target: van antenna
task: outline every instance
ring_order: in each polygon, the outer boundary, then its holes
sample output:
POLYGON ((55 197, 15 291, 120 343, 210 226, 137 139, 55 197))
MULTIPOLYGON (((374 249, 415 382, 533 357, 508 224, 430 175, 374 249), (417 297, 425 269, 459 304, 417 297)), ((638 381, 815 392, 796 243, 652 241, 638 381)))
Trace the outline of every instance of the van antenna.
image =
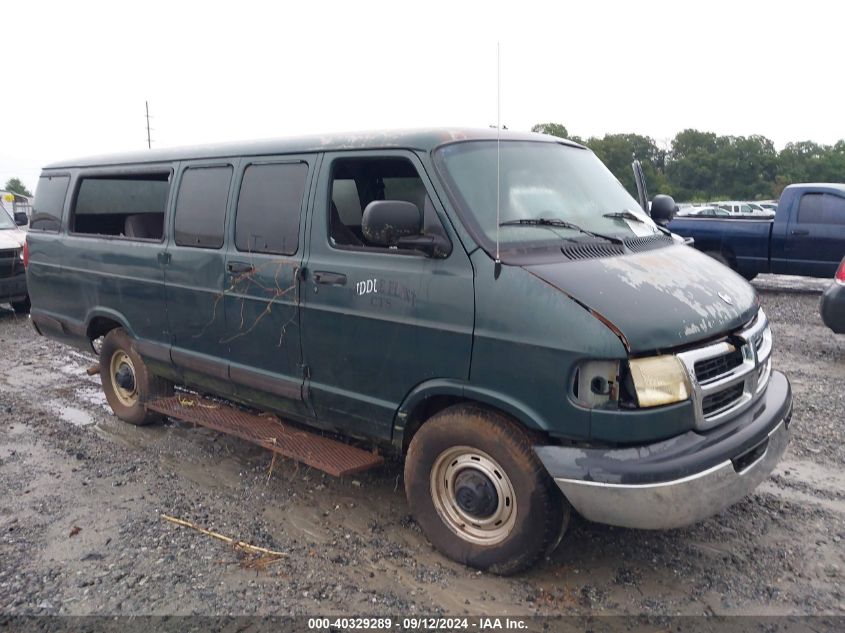
POLYGON ((497 132, 496 146, 497 152, 497 169, 496 180, 497 184, 496 199, 496 244, 495 267, 495 276, 497 279, 501 271, 500 248, 499 232, 500 230, 500 134, 501 128, 500 105, 500 43, 497 41, 497 122, 496 126, 497 132))
POLYGON ((151 149, 150 122, 150 118, 148 101, 145 101, 146 121, 146 129, 147 135, 148 149, 151 149))

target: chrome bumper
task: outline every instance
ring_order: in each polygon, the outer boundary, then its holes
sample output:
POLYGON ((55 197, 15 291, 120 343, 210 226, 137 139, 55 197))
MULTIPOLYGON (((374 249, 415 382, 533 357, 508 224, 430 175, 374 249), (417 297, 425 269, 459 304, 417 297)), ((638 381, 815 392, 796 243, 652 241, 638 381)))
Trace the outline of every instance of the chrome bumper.
POLYGON ((685 526, 712 516, 750 494, 773 470, 787 447, 789 436, 786 420, 782 420, 768 435, 764 452, 738 470, 730 459, 701 472, 676 480, 658 483, 633 485, 594 482, 559 478, 554 480, 576 510, 589 520, 617 526, 642 529, 667 529, 685 526))

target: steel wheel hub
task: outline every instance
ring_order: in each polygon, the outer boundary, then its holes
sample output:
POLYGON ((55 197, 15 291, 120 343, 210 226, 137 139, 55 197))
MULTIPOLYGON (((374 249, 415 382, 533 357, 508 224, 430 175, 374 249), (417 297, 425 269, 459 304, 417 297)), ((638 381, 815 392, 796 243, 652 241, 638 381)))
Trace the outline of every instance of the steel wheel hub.
POLYGON ((513 528, 516 519, 517 505, 513 486, 504 469, 489 455, 473 447, 458 446, 447 449, 436 459, 431 471, 430 480, 431 497, 436 510, 446 525, 457 535, 468 542, 485 545, 493 545, 505 540, 513 528))
POLYGON ((110 361, 109 374, 112 384, 113 391, 122 405, 128 407, 134 406, 138 402, 137 383, 134 365, 130 357, 123 350, 116 350, 112 356, 110 361))

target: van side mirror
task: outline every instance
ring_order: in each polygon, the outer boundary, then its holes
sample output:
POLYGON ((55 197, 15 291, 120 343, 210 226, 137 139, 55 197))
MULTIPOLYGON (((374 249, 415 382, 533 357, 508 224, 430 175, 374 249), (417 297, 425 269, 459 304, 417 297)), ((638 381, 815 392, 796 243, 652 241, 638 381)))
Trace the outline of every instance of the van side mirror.
POLYGON ((28 215, 24 212, 19 211, 14 213, 14 221, 17 226, 23 226, 27 225, 28 221, 28 215))
POLYGON ((395 200, 377 200, 369 203, 364 210, 362 218, 362 234, 370 244, 387 247, 397 246, 402 238, 421 236, 422 231, 423 219, 420 209, 413 203, 395 200))
POLYGON ((650 214, 653 220, 659 225, 664 226, 673 218, 678 209, 677 205, 672 197, 667 195, 659 194, 653 198, 650 207, 650 214))

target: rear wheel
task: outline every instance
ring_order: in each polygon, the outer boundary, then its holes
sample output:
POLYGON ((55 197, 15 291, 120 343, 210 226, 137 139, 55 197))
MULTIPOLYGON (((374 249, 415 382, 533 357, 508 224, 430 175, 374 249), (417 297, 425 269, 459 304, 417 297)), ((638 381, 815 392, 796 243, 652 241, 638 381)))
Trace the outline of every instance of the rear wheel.
POLYGON ((535 455, 531 435, 515 422, 501 414, 474 406, 456 405, 437 414, 422 426, 411 442, 405 462, 405 489, 411 512, 434 546, 451 559, 469 566, 502 574, 514 573, 528 568, 557 544, 568 522, 570 510, 568 504, 535 455))
POLYGON ((146 410, 145 403, 153 399, 173 395, 173 384, 150 373, 136 349, 132 340, 123 328, 117 328, 108 332, 103 340, 100 352, 100 374, 103 387, 107 400, 115 414, 123 421, 136 425, 145 425, 161 420, 161 415, 146 410))

